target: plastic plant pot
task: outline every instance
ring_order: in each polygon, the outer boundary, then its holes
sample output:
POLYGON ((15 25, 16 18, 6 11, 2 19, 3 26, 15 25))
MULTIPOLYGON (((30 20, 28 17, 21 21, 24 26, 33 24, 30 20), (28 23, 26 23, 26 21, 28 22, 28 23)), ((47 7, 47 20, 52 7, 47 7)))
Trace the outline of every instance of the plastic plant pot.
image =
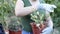
POLYGON ((9 34, 22 34, 22 31, 21 30, 17 31, 13 31, 9 30, 9 34))

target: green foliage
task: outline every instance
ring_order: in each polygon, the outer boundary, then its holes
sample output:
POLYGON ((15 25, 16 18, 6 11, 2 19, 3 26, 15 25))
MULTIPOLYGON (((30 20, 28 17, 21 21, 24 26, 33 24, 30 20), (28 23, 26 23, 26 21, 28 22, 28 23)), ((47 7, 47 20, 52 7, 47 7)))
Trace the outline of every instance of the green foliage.
MULTIPOLYGON (((45 10, 38 10, 34 12, 31 14, 31 19, 35 21, 35 23, 43 23, 44 18, 45 14, 45 10)), ((39 0, 41 4, 42 3, 45 3, 44 0, 39 0)))
POLYGON ((9 17, 15 14, 12 12, 14 12, 15 2, 17 0, 0 0, 0 23, 2 23, 4 28, 9 25, 6 24, 8 24, 7 21, 9 21, 9 17))
MULTIPOLYGON (((0 23, 2 23, 4 27, 8 26, 9 20, 10 22, 10 17, 13 16, 14 16, 14 9, 16 1, 17 0, 0 0, 0 23)), ((54 23, 54 27, 60 26, 60 0, 44 0, 47 2, 45 3, 54 4, 58 7, 56 8, 54 13, 51 13, 52 18, 54 23)))
POLYGON ((54 23, 54 27, 56 27, 60 26, 60 0, 44 0, 47 2, 45 3, 54 4, 58 7, 54 10, 54 13, 51 13, 52 18, 54 23))
POLYGON ((31 14, 31 19, 33 20, 37 23, 43 23, 44 18, 45 14, 45 11, 43 10, 39 10, 34 12, 31 14))
POLYGON ((19 27, 21 27, 20 22, 19 22, 17 17, 13 16, 15 17, 11 17, 10 20, 9 25, 8 26, 9 30, 14 31, 18 31, 22 28, 19 27))

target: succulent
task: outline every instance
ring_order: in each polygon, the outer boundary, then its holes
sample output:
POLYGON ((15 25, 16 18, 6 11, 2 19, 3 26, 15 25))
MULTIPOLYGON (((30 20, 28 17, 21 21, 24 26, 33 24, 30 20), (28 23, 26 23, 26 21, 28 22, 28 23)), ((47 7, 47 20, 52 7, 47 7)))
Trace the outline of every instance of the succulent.
POLYGON ((13 17, 13 19, 12 17, 8 27, 10 29, 8 30, 14 31, 18 31, 22 28, 19 27, 21 26, 18 20, 18 19, 13 17))
POLYGON ((45 12, 44 10, 38 10, 40 11, 36 11, 31 14, 31 19, 35 21, 36 23, 40 23, 44 20, 45 12))

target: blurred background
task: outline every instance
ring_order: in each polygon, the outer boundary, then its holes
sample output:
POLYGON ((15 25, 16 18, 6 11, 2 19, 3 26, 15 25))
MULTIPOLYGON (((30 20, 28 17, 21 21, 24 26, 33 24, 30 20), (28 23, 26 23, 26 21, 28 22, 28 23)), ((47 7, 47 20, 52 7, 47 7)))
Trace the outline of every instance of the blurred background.
MULTIPOLYGON (((0 23, 2 23, 4 30, 8 30, 8 25, 9 25, 9 23, 14 23, 13 21, 11 21, 11 18, 12 20, 15 20, 15 22, 17 21, 18 23, 21 24, 21 23, 19 23, 20 21, 19 20, 20 18, 19 17, 17 18, 14 13, 15 4, 17 0, 0 0, 0 23), (13 18, 13 19, 12 18, 13 18)), ((45 2, 50 4, 55 4, 58 7, 54 10, 54 13, 51 13, 51 16, 54 23, 54 34, 59 34, 60 33, 60 0, 45 0, 45 2)), ((15 23, 16 24, 16 23, 15 23)))

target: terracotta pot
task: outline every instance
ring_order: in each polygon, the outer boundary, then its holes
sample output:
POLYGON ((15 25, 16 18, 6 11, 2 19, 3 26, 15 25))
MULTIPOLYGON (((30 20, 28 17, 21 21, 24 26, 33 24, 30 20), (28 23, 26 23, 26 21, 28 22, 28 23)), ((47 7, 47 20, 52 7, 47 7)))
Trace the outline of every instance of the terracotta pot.
POLYGON ((31 23, 32 28, 33 32, 33 34, 40 34, 41 31, 40 30, 36 25, 35 23, 31 23))
POLYGON ((21 29, 20 31, 13 31, 9 30, 9 34, 22 34, 22 33, 21 29))
POLYGON ((46 25, 44 24, 40 24, 40 26, 39 27, 41 28, 41 32, 45 27, 46 29, 46 25))
POLYGON ((41 25, 37 27, 35 23, 35 22, 31 23, 30 23, 32 27, 33 33, 34 34, 41 34, 43 29, 46 27, 44 24, 41 24, 41 25))

